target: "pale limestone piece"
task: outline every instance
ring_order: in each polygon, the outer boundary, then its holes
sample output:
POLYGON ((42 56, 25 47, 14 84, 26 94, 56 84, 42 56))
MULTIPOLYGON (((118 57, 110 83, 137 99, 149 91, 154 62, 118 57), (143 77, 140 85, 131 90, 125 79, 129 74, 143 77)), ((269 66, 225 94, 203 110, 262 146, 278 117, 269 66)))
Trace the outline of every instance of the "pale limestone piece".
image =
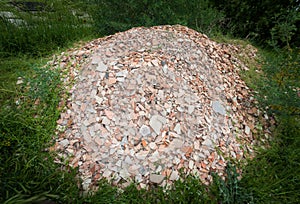
POLYGON ((94 55, 93 57, 92 55, 92 60, 91 64, 94 65, 98 65, 99 62, 100 64, 101 60, 100 56, 98 56, 94 55))
POLYGON ((109 176, 113 173, 108 169, 106 169, 103 173, 102 177, 103 176, 105 178, 111 177, 109 176))
POLYGON ((250 134, 250 130, 251 131, 249 126, 245 126, 245 132, 248 136, 250 134))
POLYGON ((197 140, 195 141, 194 142, 194 149, 196 150, 200 150, 200 142, 201 141, 197 140))
POLYGON ((133 164, 133 162, 129 156, 126 156, 125 159, 125 163, 129 164, 133 164))
POLYGON ((143 160, 147 157, 149 152, 147 151, 141 151, 137 153, 136 152, 135 157, 139 160, 143 160))
POLYGON ((189 169, 191 169, 192 170, 194 166, 194 161, 192 160, 190 160, 189 163, 188 167, 189 165, 189 169))
POLYGON ((139 171, 138 171, 140 167, 140 165, 136 165, 134 164, 130 166, 129 165, 128 171, 131 175, 135 176, 139 174, 139 171))
POLYGON ((178 165, 180 163, 180 159, 177 157, 175 157, 173 161, 174 164, 178 165))
POLYGON ((151 118, 149 123, 151 127, 155 132, 158 136, 161 133, 161 131, 160 133, 162 126, 168 121, 165 118, 159 115, 153 115, 151 118))
POLYGON ((148 136, 152 133, 151 132, 150 128, 146 125, 142 125, 139 131, 140 134, 144 137, 148 136))
POLYGON ((84 191, 87 191, 88 190, 90 185, 92 181, 93 180, 89 178, 89 179, 84 180, 83 184, 82 182, 82 187, 84 191))
POLYGON ((58 143, 64 147, 68 146, 70 144, 68 139, 65 139, 61 141, 58 143))
POLYGON ((116 162, 116 166, 121 167, 122 166, 122 162, 123 161, 119 160, 116 162))
POLYGON ((150 142, 148 146, 151 148, 149 149, 156 150, 157 149, 157 145, 153 142, 150 142))
POLYGON ((184 109, 181 107, 179 106, 178 105, 177 110, 182 113, 183 111, 184 113, 184 109))
POLYGON ((160 158, 160 156, 157 150, 147 159, 152 163, 157 162, 160 158))
POLYGON ((214 101, 212 102, 212 106, 213 110, 217 113, 220 113, 222 115, 226 115, 226 111, 223 105, 218 101, 214 101))
POLYGON ((172 172, 169 179, 172 181, 178 180, 179 179, 179 175, 178 171, 175 170, 173 171, 172 172))
POLYGON ((114 113, 113 112, 108 110, 104 110, 104 112, 108 119, 112 120, 114 116, 114 113))
POLYGON ((165 178, 165 176, 156 174, 150 174, 150 178, 149 176, 150 182, 158 184, 162 183, 162 182, 165 178))
POLYGON ((119 173, 120 177, 121 177, 125 180, 131 179, 130 178, 130 174, 127 169, 123 168, 124 169, 121 169, 119 173))
POLYGON ((100 106, 104 100, 102 100, 104 99, 96 95, 96 96, 94 97, 96 101, 100 106))
POLYGON ((170 144, 170 146, 169 144, 170 148, 172 148, 177 149, 182 147, 184 143, 181 139, 179 139, 175 138, 170 144))
POLYGON ((102 117, 102 124, 107 125, 111 124, 110 123, 110 120, 106 117, 102 117))
POLYGON ((195 106, 189 105, 188 108, 188 113, 191 114, 194 112, 195 108, 195 106))
POLYGON ((101 60, 98 64, 97 69, 96 67, 96 71, 102 72, 106 72, 108 68, 101 60))
POLYGON ((211 140, 209 138, 205 139, 202 143, 202 145, 204 145, 208 147, 213 148, 213 144, 211 140))
POLYGON ((174 129, 175 132, 180 135, 181 133, 181 128, 180 123, 177 123, 174 129))
POLYGON ((140 183, 143 181, 143 178, 141 174, 137 174, 135 177, 135 182, 140 183))

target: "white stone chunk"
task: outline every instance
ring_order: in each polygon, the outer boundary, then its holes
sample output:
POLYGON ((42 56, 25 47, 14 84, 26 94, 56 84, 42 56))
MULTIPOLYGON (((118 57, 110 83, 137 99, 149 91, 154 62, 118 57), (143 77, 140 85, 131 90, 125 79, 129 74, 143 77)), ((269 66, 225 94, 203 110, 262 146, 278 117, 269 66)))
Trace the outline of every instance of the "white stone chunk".
POLYGON ((150 149, 155 150, 157 149, 157 145, 153 142, 149 143, 149 145, 150 149))
POLYGON ((141 151, 135 154, 135 155, 138 160, 143 160, 147 157, 148 153, 148 151, 141 151))
POLYGON ((194 112, 195 107, 190 105, 189 107, 188 105, 188 113, 191 114, 194 112))
POLYGON ((207 138, 208 139, 205 139, 202 143, 202 145, 204 145, 208 147, 211 147, 212 149, 213 145, 213 144, 211 140, 207 138))
POLYGON ((99 62, 97 67, 96 70, 97 71, 102 72, 106 72, 108 68, 103 62, 99 62))
POLYGON ((176 139, 173 140, 170 144, 170 148, 176 148, 174 149, 181 148, 183 146, 184 142, 181 140, 176 138, 176 139))
POLYGON ((177 134, 181 134, 181 128, 180 123, 177 123, 174 129, 174 132, 175 130, 177 134))
POLYGON ((178 180, 179 176, 178 171, 172 171, 172 172, 169 179, 172 181, 178 180))
POLYGON ((158 184, 162 183, 162 181, 163 181, 165 177, 163 175, 151 174, 150 175, 150 182, 158 184))
POLYGON ((68 146, 69 144, 69 140, 67 139, 65 139, 61 141, 58 143, 64 147, 68 146))
POLYGON ((245 126, 245 132, 248 136, 250 134, 250 130, 251 131, 249 126, 245 126))
POLYGON ((149 123, 151 127, 155 132, 158 136, 160 133, 160 131, 164 123, 165 124, 167 122, 165 118, 159 115, 153 115, 150 120, 150 123, 149 123))
POLYGON ((194 162, 195 161, 191 160, 189 162, 189 169, 191 169, 192 170, 194 166, 194 162))
POLYGON ((219 101, 214 101, 212 102, 212 106, 213 110, 217 113, 220 113, 222 115, 226 115, 226 110, 225 109, 219 101))
POLYGON ((149 136, 151 133, 151 131, 149 127, 145 125, 142 125, 142 126, 139 131, 140 134, 144 137, 149 136))
POLYGON ((119 174, 122 178, 126 180, 130 178, 130 173, 126 170, 128 169, 123 168, 125 169, 121 169, 119 173, 119 174))

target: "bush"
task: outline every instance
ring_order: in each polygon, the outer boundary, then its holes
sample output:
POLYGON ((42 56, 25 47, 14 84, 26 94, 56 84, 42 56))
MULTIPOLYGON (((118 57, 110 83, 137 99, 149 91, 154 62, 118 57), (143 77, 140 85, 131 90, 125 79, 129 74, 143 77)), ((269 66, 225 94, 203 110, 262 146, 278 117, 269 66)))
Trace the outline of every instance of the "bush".
POLYGON ((207 34, 215 34, 220 32, 224 17, 222 13, 211 7, 211 6, 208 0, 198 0, 186 1, 180 0, 171 2, 164 0, 155 1, 153 0, 145 0, 141 1, 127 0, 121 1, 95 0, 95 8, 93 14, 96 30, 99 34, 104 35, 112 34, 120 31, 124 31, 133 27, 144 26, 164 25, 169 24, 178 24, 185 25, 207 34))
MULTIPOLYGON (((6 17, 0 18, 0 27, 1 31, 0 36, 0 57, 4 57, 13 56, 18 54, 26 54, 34 56, 38 56, 49 53, 50 50, 54 50, 60 47, 64 47, 69 43, 75 40, 91 35, 91 27, 89 26, 90 22, 84 22, 86 19, 79 15, 82 11, 77 8, 76 10, 65 6, 68 2, 64 1, 55 1, 51 3, 47 3, 50 10, 51 11, 30 13, 31 12, 18 12, 13 6, 5 9, 13 13, 23 21, 18 25, 11 23, 9 18, 6 17)), ((5 6, 5 3, 0 3, 4 6, 5 6)))

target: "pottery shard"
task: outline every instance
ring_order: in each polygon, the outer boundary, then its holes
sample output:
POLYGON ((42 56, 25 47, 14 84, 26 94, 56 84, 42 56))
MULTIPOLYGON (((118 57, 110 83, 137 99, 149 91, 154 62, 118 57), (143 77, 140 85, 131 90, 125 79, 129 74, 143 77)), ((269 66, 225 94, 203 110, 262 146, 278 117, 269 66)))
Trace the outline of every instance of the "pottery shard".
POLYGON ((161 175, 154 174, 150 174, 150 182, 158 184, 162 183, 163 179, 164 181, 165 176, 161 175))
POLYGON ((150 123, 149 123, 151 127, 155 132, 158 136, 160 133, 160 131, 163 125, 167 122, 165 118, 159 115, 153 115, 150 120, 150 123))

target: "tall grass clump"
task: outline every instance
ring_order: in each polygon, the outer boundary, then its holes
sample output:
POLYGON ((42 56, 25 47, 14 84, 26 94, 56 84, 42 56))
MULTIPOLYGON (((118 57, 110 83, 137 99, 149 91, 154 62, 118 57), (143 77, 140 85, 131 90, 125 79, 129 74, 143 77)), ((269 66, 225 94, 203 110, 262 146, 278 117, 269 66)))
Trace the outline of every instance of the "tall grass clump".
POLYGON ((59 199, 65 202, 69 202, 80 194, 76 184, 75 173, 73 170, 63 169, 54 163, 54 156, 49 153, 47 149, 51 144, 51 134, 53 134, 56 126, 56 122, 59 113, 57 107, 59 100, 59 84, 60 80, 57 71, 46 68, 39 68, 33 67, 34 77, 23 76, 23 85, 18 89, 14 100, 7 101, 3 105, 0 112, 0 150, 1 154, 0 161, 0 203, 30 203, 47 199, 55 200, 59 199))
POLYGON ((242 183, 247 186, 252 192, 258 203, 264 203, 268 202, 277 203, 298 203, 300 199, 299 189, 300 187, 300 106, 300 54, 299 49, 276 49, 263 51, 264 61, 262 67, 264 75, 256 83, 261 85, 255 87, 259 93, 257 96, 261 106, 267 110, 269 116, 275 117, 277 124, 272 133, 267 149, 261 149, 257 155, 245 168, 243 175, 242 183))
POLYGON ((160 0, 156 1, 152 0, 137 1, 127 0, 122 1, 94 0, 96 10, 95 8, 93 11, 93 17, 96 30, 99 34, 104 35, 112 34, 116 32, 124 31, 133 27, 144 26, 164 25, 168 24, 169 25, 178 24, 185 25, 204 33, 208 35, 212 35, 221 32, 221 28, 224 21, 224 17, 223 13, 213 8, 207 0, 200 0, 186 1, 180 0, 171 2, 164 0, 160 0))
POLYGON ((1 31, 0 36, 0 57, 14 56, 17 54, 25 54, 33 56, 40 56, 49 53, 50 50, 53 50, 67 46, 69 43, 91 35, 90 17, 86 15, 86 13, 78 7, 66 6, 71 3, 67 1, 59 1, 55 0, 50 2, 46 1, 44 10, 36 12, 22 12, 12 6, 6 2, 1 2, 2 6, 6 8, 5 11, 13 13, 18 20, 18 23, 12 23, 8 17, 3 16, 0 20, 0 27, 1 31))

